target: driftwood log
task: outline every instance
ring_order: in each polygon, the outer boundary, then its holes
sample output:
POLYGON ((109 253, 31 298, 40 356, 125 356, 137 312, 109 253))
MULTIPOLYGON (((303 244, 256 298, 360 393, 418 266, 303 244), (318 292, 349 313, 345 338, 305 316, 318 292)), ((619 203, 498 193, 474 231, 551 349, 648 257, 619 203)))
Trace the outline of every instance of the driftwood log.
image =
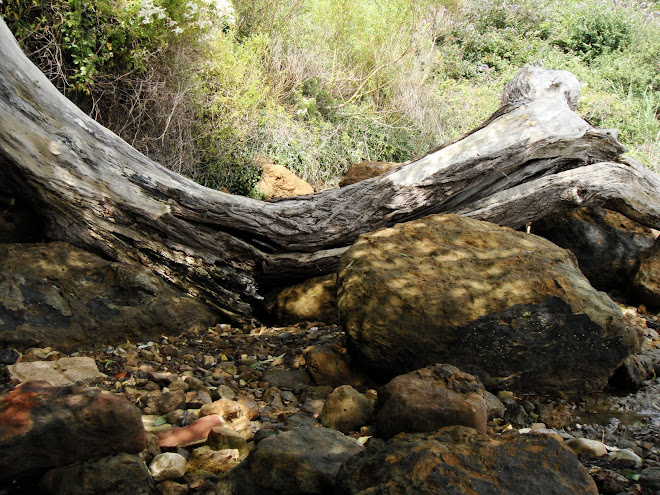
POLYGON ((28 199, 46 220, 48 238, 67 241, 115 260, 140 263, 191 294, 201 298, 231 318, 243 322, 254 318, 264 287, 333 271, 339 255, 362 233, 434 213, 454 212, 517 228, 543 216, 578 206, 598 204, 618 211, 648 226, 660 229, 660 177, 620 154, 625 151, 614 131, 596 129, 575 114, 580 84, 572 74, 533 66, 525 67, 504 89, 501 108, 481 126, 462 138, 385 175, 343 188, 270 203, 208 189, 170 171, 142 155, 109 130, 95 122, 67 100, 23 54, 7 27, 0 19, 0 159, 0 182, 15 195, 28 199))

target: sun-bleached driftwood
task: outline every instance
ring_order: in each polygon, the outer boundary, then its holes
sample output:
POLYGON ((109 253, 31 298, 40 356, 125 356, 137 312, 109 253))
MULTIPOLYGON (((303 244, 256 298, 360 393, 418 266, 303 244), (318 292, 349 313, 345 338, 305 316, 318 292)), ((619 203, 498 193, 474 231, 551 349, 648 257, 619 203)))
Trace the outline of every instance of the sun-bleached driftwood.
POLYGON ((48 237, 70 242, 116 260, 137 261, 186 291, 203 299, 234 319, 246 321, 252 318, 264 287, 332 271, 337 259, 359 234, 433 213, 454 211, 516 227, 547 214, 552 208, 598 200, 646 224, 660 229, 659 183, 656 176, 628 164, 598 164, 618 160, 624 150, 613 131, 595 129, 575 113, 580 84, 571 73, 525 67, 505 88, 501 108, 485 123, 466 136, 388 174, 343 188, 271 203, 231 195, 203 187, 156 164, 84 114, 57 91, 21 51, 4 23, 0 21, 0 147, 0 180, 4 189, 29 200, 47 221, 48 237))

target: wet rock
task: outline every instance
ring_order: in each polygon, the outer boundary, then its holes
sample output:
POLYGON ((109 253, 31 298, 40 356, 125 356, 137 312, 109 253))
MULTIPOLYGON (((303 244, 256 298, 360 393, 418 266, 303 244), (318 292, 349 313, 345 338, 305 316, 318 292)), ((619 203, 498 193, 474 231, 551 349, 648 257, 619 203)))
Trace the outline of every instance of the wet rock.
POLYGON ((620 310, 605 294, 594 290, 578 269, 573 254, 539 237, 456 215, 434 215, 363 235, 342 255, 338 280, 338 306, 340 318, 349 339, 349 349, 359 363, 380 376, 391 376, 439 362, 447 362, 478 376, 488 388, 532 392, 601 390, 618 365, 639 345, 636 333, 627 327, 620 310))
POLYGON ((263 195, 264 199, 273 199, 291 197, 300 195, 313 194, 314 190, 312 186, 298 177, 284 166, 271 163, 268 159, 264 160, 260 160, 259 164, 263 170, 261 177, 255 188, 263 195))
POLYGON ((382 175, 401 166, 397 163, 377 161, 366 161, 352 165, 339 183, 339 187, 344 187, 364 180, 382 175))
POLYGON ((161 454, 161 451, 158 438, 155 434, 147 432, 146 435, 146 446, 144 450, 139 453, 140 458, 147 464, 157 455, 161 454))
POLYGON ((245 484, 239 488, 239 494, 244 495, 270 490, 274 493, 287 494, 308 494, 331 493, 334 485, 337 472, 344 461, 363 450, 355 441, 334 430, 321 427, 314 428, 304 427, 272 435, 262 440, 248 458, 249 475, 257 486, 245 484))
POLYGON ((185 402, 186 408, 197 409, 201 408, 203 405, 213 403, 211 396, 208 391, 193 390, 185 394, 185 402))
POLYGON ((3 261, 3 269, 0 273, 0 343, 20 348, 37 345, 55 345, 61 350, 65 351, 87 346, 91 347, 99 342, 111 343, 170 333, 180 333, 183 329, 214 324, 216 317, 205 305, 173 288, 142 265, 112 262, 63 242, 54 242, 45 244, 0 245, 0 257, 3 261))
POLYGON ((280 323, 293 323, 311 321, 324 322, 328 324, 334 324, 338 322, 336 300, 336 273, 313 278, 296 285, 282 289, 267 295, 265 299, 265 306, 268 312, 280 323))
POLYGON ((346 357, 338 353, 331 347, 326 346, 319 345, 308 347, 303 353, 306 364, 306 368, 312 379, 318 385, 326 385, 335 387, 347 384, 353 386, 359 386, 364 384, 364 378, 352 370, 346 357))
POLYGON ((338 494, 349 495, 369 495, 377 486, 379 495, 393 495, 403 493, 413 493, 420 495, 444 493, 461 494, 487 494, 527 495, 531 493, 548 493, 548 487, 552 487, 552 494, 557 495, 598 494, 597 488, 587 471, 572 452, 552 437, 543 435, 502 435, 494 439, 465 426, 446 427, 434 433, 401 434, 390 440, 382 447, 369 448, 364 452, 353 457, 343 464, 337 476, 338 494))
POLYGON ((88 459, 94 456, 102 456, 119 452, 138 453, 144 449, 146 441, 139 409, 121 396, 103 392, 99 389, 70 386, 66 387, 51 387, 43 382, 29 382, 21 385, 7 395, 0 397, 0 480, 18 477, 42 470, 88 459))
POLYGON ((602 442, 595 440, 584 438, 574 438, 576 439, 569 440, 565 442, 566 446, 570 448, 577 454, 586 454, 592 457, 602 457, 608 453, 606 446, 602 442))
POLYGON ((550 217, 536 221, 532 225, 533 232, 572 252, 576 256, 580 269, 596 289, 604 291, 619 290, 625 289, 633 278, 638 268, 641 253, 653 246, 656 236, 652 230, 637 223, 617 212, 598 207, 582 207, 560 215, 554 214, 550 217))
POLYGON ((477 378, 461 371, 453 366, 439 364, 396 377, 386 385, 379 389, 375 422, 379 434, 389 438, 401 432, 420 432, 433 431, 445 426, 456 425, 470 426, 482 432, 486 432, 487 418, 487 406, 483 396, 484 388, 477 378))
POLYGON ((10 381, 15 384, 38 380, 47 382, 53 386, 61 386, 72 385, 79 382, 91 382, 95 380, 107 378, 107 376, 99 371, 95 362, 92 358, 86 357, 65 357, 54 361, 44 361, 22 362, 7 367, 9 375, 10 381))
POLYGON ((631 289, 633 293, 639 301, 651 307, 660 307, 660 240, 656 240, 652 247, 645 253, 641 256, 639 268, 632 278, 631 289))
POLYGON ((187 465, 187 460, 182 456, 180 454, 168 452, 155 456, 149 465, 149 470, 155 482, 167 480, 171 480, 183 477, 186 471, 187 465))
POLYGON ((41 487, 46 493, 54 495, 79 495, 96 494, 131 495, 156 495, 154 483, 143 461, 138 456, 121 453, 112 456, 88 461, 54 469, 46 473, 41 483, 41 487))
POLYGON ((334 429, 344 433, 348 433, 352 431, 356 431, 368 422, 373 412, 375 403, 349 385, 345 385, 335 389, 329 396, 324 405, 320 418, 321 424, 325 427, 334 429))

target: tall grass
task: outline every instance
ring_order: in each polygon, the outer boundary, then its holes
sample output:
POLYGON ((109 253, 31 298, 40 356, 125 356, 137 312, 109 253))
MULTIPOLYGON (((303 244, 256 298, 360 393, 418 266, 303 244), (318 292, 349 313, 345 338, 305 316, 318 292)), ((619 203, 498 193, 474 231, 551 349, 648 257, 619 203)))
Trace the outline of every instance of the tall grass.
POLYGON ((363 160, 403 161, 419 155, 475 127, 496 108, 502 87, 526 62, 542 62, 546 67, 573 71, 584 85, 578 112, 596 126, 620 129, 620 137, 634 156, 657 170, 660 158, 660 19, 659 3, 630 0, 474 0, 233 0, 132 0, 123 6, 110 0, 94 0, 76 8, 76 0, 5 0, 0 11, 31 55, 74 101, 131 143, 169 167, 209 186, 250 195, 260 173, 254 158, 264 155, 296 172, 319 189, 332 187, 351 164, 363 160), (67 26, 49 23, 46 36, 38 34, 44 26, 34 14, 35 4, 41 12, 66 13, 67 26), (72 32, 86 43, 87 52, 76 51, 65 37, 72 32), (98 40, 114 40, 111 51, 98 40), (144 18, 145 7, 151 8, 151 18, 144 18), (137 52, 139 63, 128 63, 137 52))

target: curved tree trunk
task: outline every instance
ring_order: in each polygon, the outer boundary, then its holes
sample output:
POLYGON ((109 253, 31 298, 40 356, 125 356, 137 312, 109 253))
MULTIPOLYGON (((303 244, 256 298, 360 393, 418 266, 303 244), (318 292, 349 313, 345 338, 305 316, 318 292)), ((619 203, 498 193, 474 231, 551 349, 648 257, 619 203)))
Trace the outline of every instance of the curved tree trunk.
POLYGON ((137 261, 178 286, 203 299, 237 321, 252 319, 254 306, 261 300, 261 285, 333 271, 338 256, 362 233, 433 213, 456 212, 518 228, 553 211, 598 202, 652 227, 660 228, 660 178, 632 162, 614 163, 624 150, 613 131, 595 129, 574 113, 580 84, 570 73, 526 66, 505 88, 501 108, 485 123, 466 136, 381 177, 321 193, 269 203, 210 190, 164 168, 144 156, 84 114, 57 91, 21 51, 4 23, 0 21, 0 142, 1 179, 13 187, 17 195, 29 197, 48 221, 48 237, 71 242, 116 260, 137 261))

